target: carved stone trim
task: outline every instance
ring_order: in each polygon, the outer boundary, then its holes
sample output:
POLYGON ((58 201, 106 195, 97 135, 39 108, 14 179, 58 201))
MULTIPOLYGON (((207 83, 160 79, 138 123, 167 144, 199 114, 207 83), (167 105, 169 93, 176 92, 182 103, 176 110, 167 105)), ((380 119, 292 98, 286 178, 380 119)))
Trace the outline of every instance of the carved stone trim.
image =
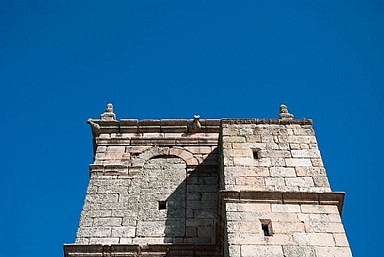
POLYGON ((175 156, 182 159, 186 164, 188 168, 190 166, 195 166, 199 164, 198 160, 192 153, 181 147, 153 147, 149 149, 140 154, 132 163, 132 167, 138 168, 139 167, 143 167, 144 163, 149 160, 157 156, 163 156, 161 155, 170 156, 175 156))
POLYGON ((327 205, 336 205, 341 215, 343 207, 345 192, 329 192, 323 193, 301 192, 289 192, 247 191, 221 191, 218 193, 219 203, 221 205, 225 202, 250 202, 269 203, 292 204, 304 204, 327 205))

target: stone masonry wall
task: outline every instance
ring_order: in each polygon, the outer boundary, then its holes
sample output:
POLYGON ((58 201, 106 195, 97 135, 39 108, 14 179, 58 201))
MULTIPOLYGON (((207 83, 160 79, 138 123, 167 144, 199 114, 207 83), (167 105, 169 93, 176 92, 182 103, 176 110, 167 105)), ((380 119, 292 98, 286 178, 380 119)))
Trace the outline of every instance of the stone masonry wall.
POLYGON ((222 193, 220 210, 222 219, 220 225, 224 229, 223 236, 224 256, 229 257, 347 257, 352 256, 341 220, 340 215, 344 195, 340 193, 332 193, 328 181, 312 126, 310 120, 280 120, 232 119, 222 121, 220 160, 221 169, 220 180, 222 193))
POLYGON ((335 193, 331 191, 313 129, 311 120, 294 120, 285 105, 280 106, 279 119, 236 119, 202 120, 196 115, 193 120, 116 120, 112 104, 108 104, 105 112, 100 116, 100 120, 87 120, 92 129, 94 150, 94 163, 90 165, 90 179, 77 233, 75 244, 64 246, 64 256, 158 256, 275 257, 352 257, 341 219, 344 193, 335 193))
POLYGON ((141 245, 171 243, 197 243, 214 244, 216 240, 217 198, 219 180, 218 175, 217 149, 218 133, 197 133, 190 135, 182 133, 102 133, 95 138, 96 149, 94 162, 90 167, 90 179, 77 233, 76 244, 136 244, 141 245))
POLYGON ((248 190, 271 191, 289 191, 312 192, 330 192, 330 188, 317 143, 312 126, 304 122, 304 124, 276 124, 276 122, 269 124, 259 124, 255 121, 251 121, 247 124, 241 124, 242 120, 223 120, 221 140, 222 144, 222 163, 221 188, 227 190, 248 190))
POLYGON ((228 202, 225 207, 226 211, 226 236, 228 240, 226 247, 225 256, 238 257, 347 257, 352 256, 341 220, 337 206, 331 205, 289 204, 257 203, 232 203, 228 202), (272 236, 265 236, 262 229, 262 221, 269 220, 272 232, 272 236))

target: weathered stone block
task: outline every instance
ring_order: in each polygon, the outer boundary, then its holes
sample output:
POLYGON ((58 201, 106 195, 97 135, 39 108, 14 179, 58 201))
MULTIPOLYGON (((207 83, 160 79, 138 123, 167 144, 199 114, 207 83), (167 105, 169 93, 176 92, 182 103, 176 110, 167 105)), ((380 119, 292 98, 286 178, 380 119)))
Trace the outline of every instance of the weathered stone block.
POLYGON ((281 167, 286 166, 285 163, 285 159, 283 158, 271 158, 271 166, 274 167, 281 167))
POLYGON ((312 165, 314 167, 322 167, 324 166, 322 160, 319 158, 314 158, 316 159, 311 159, 312 165))
POLYGON ((201 226, 214 226, 214 224, 213 219, 199 218, 194 218, 192 219, 186 219, 186 226, 196 227, 201 226))
POLYGON ((256 160, 250 157, 235 157, 233 158, 234 162, 234 165, 239 166, 256 166, 257 164, 256 160))
MULTIPOLYGON (((231 146, 234 149, 246 149, 244 150, 251 149, 267 149, 267 144, 265 143, 259 143, 249 142, 247 143, 232 143, 231 146)), ((224 145, 225 147, 225 142, 224 145)))
POLYGON ((273 177, 296 177, 296 173, 294 168, 278 167, 272 167, 268 170, 270 170, 270 175, 273 177))
POLYGON ((80 218, 79 227, 91 227, 93 224, 93 218, 86 216, 84 215, 86 214, 82 214, 80 218))
POLYGON ((269 170, 267 167, 228 167, 224 169, 226 173, 231 176, 238 176, 247 177, 247 176, 251 177, 255 176, 260 177, 266 177, 270 175, 269 170))
POLYGON ((266 143, 268 143, 275 142, 274 137, 275 136, 269 135, 261 135, 261 142, 266 143))
POLYGON ((245 143, 246 141, 245 137, 239 136, 223 136, 223 142, 230 143, 245 143))
POLYGON ((295 167, 296 173, 298 177, 313 176, 311 177, 318 176, 326 176, 325 169, 322 167, 295 167))
POLYGON ((294 232, 305 232, 305 228, 303 223, 295 222, 275 222, 272 224, 273 228, 273 232, 276 233, 291 234, 294 232))
POLYGON ((282 246, 264 246, 246 245, 242 245, 241 248, 241 256, 244 257, 284 257, 282 246))
POLYGON ((228 252, 229 256, 234 257, 241 257, 240 249, 240 245, 229 245, 228 248, 228 252))
POLYGON ((290 158, 291 156, 291 155, 290 151, 286 150, 260 150, 259 153, 260 157, 263 158, 290 158))
POLYGON ((166 225, 165 220, 157 220, 152 221, 148 220, 139 220, 137 223, 137 230, 136 235, 140 237, 153 237, 157 236, 160 237, 165 235, 165 231, 166 225))
POLYGON ((272 213, 260 212, 234 212, 230 211, 226 213, 227 222, 228 221, 239 221, 237 220, 255 222, 255 220, 260 219, 269 219, 273 221, 271 222, 300 222, 297 217, 297 213, 290 213, 276 212, 272 213))
POLYGON ((325 176, 313 176, 314 185, 318 187, 330 187, 328 180, 329 179, 325 176))
POLYGON ((204 210, 193 210, 193 217, 196 218, 215 218, 216 214, 216 209, 206 209, 204 210))
POLYGON ((256 221, 255 219, 255 224, 252 226, 250 226, 250 222, 232 221, 227 222, 226 227, 226 231, 229 233, 244 233, 261 234, 261 226, 257 219, 256 221))
POLYGON ((111 217, 112 215, 112 210, 90 210, 83 214, 84 217, 93 217, 91 218, 100 217, 111 217))
POLYGON ((306 232, 313 232, 336 233, 343 233, 344 231, 343 225, 340 223, 320 222, 305 222, 305 228, 306 232))
POLYGON ((311 126, 307 127, 305 126, 301 126, 303 127, 293 129, 294 134, 296 135, 300 135, 307 136, 307 135, 314 136, 314 131, 312 127, 311 126))
POLYGON ((304 144, 316 143, 316 140, 314 136, 299 136, 293 135, 295 136, 288 136, 288 141, 289 143, 304 144))
POLYGON ((96 153, 103 153, 107 151, 107 146, 97 146, 96 151, 96 153))
POLYGON ((345 233, 333 233, 333 235, 335 242, 336 246, 347 247, 349 247, 349 244, 345 233))
POLYGON ((349 247, 316 247, 316 253, 317 257, 352 257, 352 255, 351 251, 349 247))
POLYGON ((289 145, 291 150, 298 150, 303 149, 299 146, 301 145, 297 143, 290 143, 289 145))
POLYGON ((86 197, 85 201, 91 204, 96 204, 113 203, 117 203, 118 201, 118 194, 87 194, 86 197))
POLYGON ((272 209, 272 212, 281 212, 294 213, 299 212, 301 211, 300 206, 301 205, 295 204, 273 204, 271 205, 272 209))
POLYGON ((238 232, 234 233, 228 233, 228 242, 231 244, 245 245, 256 244, 261 244, 259 243, 264 241, 263 236, 261 233, 254 234, 248 233, 243 233, 238 232))
POLYGON ((264 186, 264 179, 261 177, 236 177, 235 180, 235 184, 238 185, 251 185, 259 188, 264 186))
POLYGON ((332 234, 326 233, 293 233, 293 240, 299 245, 307 246, 305 245, 314 246, 335 246, 335 242, 334 242, 332 234))
POLYGON ((240 129, 236 128, 229 127, 225 128, 225 126, 222 130, 223 137, 224 136, 238 136, 240 132, 240 129))
POLYGON ((320 153, 318 149, 306 149, 304 150, 291 150, 292 157, 295 158, 320 158, 320 153))
POLYGON ((213 227, 207 226, 209 227, 199 226, 197 229, 198 237, 207 237, 211 238, 213 237, 215 232, 213 227))
POLYGON ((93 223, 95 227, 114 227, 121 226, 122 224, 122 218, 103 217, 102 217, 98 217, 100 218, 94 218, 94 223, 93 223))
POLYGON ((289 159, 285 159, 286 165, 286 166, 291 167, 302 167, 300 166, 307 167, 311 167, 312 165, 311 159, 307 159, 291 158, 287 158, 289 159))
POLYGON ((314 185, 314 183, 312 177, 298 177, 294 178, 285 178, 285 183, 287 186, 291 186, 308 187, 313 187, 314 185))
POLYGON ((263 212, 271 212, 271 204, 267 203, 243 203, 239 204, 236 204, 236 210, 240 212, 254 212, 258 213, 263 212))
POLYGON ((261 135, 257 134, 256 135, 244 134, 246 138, 246 141, 249 142, 253 142, 260 143, 262 142, 261 135))
POLYGON ((331 213, 336 214, 340 213, 339 212, 336 205, 301 205, 301 209, 303 213, 312 213, 327 214, 331 213))
POLYGON ((284 245, 283 248, 284 256, 291 257, 317 257, 316 255, 315 248, 311 246, 298 246, 288 245, 284 245))
POLYGON ((123 226, 121 227, 112 227, 112 237, 135 237, 135 233, 136 227, 132 226, 123 226))
POLYGON ((107 227, 79 227, 77 234, 77 237, 88 237, 88 238, 92 237, 107 238, 111 236, 111 228, 107 227))
POLYGON ((272 178, 270 177, 266 177, 265 180, 265 184, 266 186, 277 185, 285 186, 285 182, 284 178, 278 177, 272 178))

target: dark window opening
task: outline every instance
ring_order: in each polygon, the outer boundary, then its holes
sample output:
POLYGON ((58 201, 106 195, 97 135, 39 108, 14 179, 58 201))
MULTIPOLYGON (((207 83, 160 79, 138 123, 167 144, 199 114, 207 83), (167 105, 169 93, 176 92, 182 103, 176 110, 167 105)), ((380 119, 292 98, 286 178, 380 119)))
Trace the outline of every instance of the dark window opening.
POLYGON ((258 149, 252 149, 253 153, 253 158, 256 159, 260 159, 260 155, 259 151, 261 150, 258 149))
POLYGON ((160 204, 158 206, 159 210, 163 210, 166 209, 166 201, 161 201, 157 202, 160 204))
POLYGON ((272 224, 271 220, 263 219, 261 221, 260 219, 261 225, 261 226, 263 233, 264 236, 272 236, 273 233, 272 228, 272 224))
POLYGON ((262 223, 262 228, 264 236, 270 236, 269 232, 268 225, 263 225, 262 223))

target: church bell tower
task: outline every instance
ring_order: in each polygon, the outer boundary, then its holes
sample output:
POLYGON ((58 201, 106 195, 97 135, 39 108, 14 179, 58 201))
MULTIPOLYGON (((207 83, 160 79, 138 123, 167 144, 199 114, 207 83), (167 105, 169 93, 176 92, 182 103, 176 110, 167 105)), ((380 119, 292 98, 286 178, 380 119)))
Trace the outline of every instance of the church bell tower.
POLYGON ((344 193, 331 191, 318 147, 311 120, 303 119, 296 120, 285 105, 281 105, 278 119, 202 119, 197 115, 192 119, 171 119, 154 120, 116 119, 112 104, 108 104, 105 112, 97 119, 89 119, 93 139, 94 163, 90 165, 90 178, 75 242, 64 246, 64 257, 148 256, 161 257, 165 256, 254 257, 348 257, 352 255, 341 220, 344 193))

